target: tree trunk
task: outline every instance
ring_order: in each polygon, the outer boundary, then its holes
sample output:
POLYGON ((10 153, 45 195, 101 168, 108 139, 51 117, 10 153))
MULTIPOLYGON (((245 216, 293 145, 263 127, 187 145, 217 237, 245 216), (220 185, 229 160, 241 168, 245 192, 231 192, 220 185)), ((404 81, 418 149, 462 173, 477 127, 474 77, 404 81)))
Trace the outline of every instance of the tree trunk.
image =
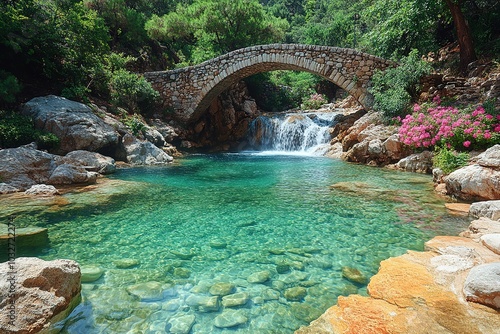
POLYGON ((477 59, 474 48, 473 44, 472 35, 470 29, 461 9, 461 0, 445 0, 446 3, 451 12, 458 39, 460 50, 460 70, 464 75, 467 71, 467 65, 477 59))

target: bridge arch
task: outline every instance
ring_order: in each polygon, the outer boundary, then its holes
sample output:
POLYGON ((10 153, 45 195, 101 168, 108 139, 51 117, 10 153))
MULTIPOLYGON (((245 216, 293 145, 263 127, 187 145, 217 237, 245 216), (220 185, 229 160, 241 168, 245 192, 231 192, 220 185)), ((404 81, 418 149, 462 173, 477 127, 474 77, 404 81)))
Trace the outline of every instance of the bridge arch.
POLYGON ((178 117, 187 122, 196 121, 216 97, 239 80, 258 73, 279 70, 293 70, 310 72, 332 82, 346 91, 368 110, 372 104, 372 98, 368 91, 371 77, 376 69, 382 70, 392 65, 390 61, 351 49, 333 47, 295 44, 273 44, 248 47, 237 50, 194 66, 168 71, 148 72, 143 75, 161 95, 165 105, 173 109, 178 117))

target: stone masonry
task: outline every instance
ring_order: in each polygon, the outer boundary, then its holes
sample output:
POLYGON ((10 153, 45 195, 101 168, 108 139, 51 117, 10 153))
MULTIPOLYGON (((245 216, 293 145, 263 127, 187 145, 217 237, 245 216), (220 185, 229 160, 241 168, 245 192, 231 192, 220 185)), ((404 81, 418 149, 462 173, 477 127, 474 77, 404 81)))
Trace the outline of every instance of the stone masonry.
POLYGON ((196 121, 218 95, 235 83, 244 78, 258 73, 279 70, 289 70, 306 71, 321 76, 345 90, 368 110, 372 104, 372 97, 369 93, 370 79, 376 69, 382 70, 393 65, 390 61, 351 49, 326 46, 303 45, 297 44, 272 44, 243 48, 204 62, 198 65, 169 71, 147 72, 144 76, 162 96, 165 106, 175 112, 177 117, 188 123, 196 121))

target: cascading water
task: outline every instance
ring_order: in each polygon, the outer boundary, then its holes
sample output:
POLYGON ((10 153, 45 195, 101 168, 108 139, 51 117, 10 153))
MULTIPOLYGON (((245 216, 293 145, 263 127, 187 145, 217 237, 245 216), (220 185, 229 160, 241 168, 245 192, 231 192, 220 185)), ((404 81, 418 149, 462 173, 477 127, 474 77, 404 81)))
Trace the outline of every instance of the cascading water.
POLYGON ((268 116, 260 116, 253 120, 249 127, 249 142, 254 149, 270 151, 300 152, 311 154, 322 155, 326 150, 329 142, 331 138, 329 129, 336 123, 335 117, 338 113, 328 112, 320 113, 288 113, 270 117, 268 116))

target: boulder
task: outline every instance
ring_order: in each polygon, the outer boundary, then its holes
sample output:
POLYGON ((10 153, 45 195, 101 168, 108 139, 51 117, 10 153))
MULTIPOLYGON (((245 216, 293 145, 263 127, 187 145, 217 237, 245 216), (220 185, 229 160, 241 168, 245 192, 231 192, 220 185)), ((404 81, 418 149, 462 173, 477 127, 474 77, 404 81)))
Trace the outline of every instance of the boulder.
POLYGON ((64 319, 80 302, 80 270, 77 263, 71 260, 62 260, 46 261, 36 258, 21 257, 9 262, 0 263, 0 333, 36 333, 47 329, 52 325, 64 319))
POLYGON ((471 269, 464 284, 463 290, 467 300, 470 301, 479 303, 499 309, 500 309, 500 262, 496 262, 494 263, 482 264, 471 269))
POLYGON ((62 157, 37 150, 31 147, 24 146, 24 147, 13 148, 0 150, 0 160, 3 164, 0 164, 0 176, 5 184, 20 191, 25 190, 36 184, 44 184, 55 185, 81 183, 86 184, 95 183, 98 175, 96 172, 88 171, 80 165, 87 162, 62 157))
POLYGON ((32 186, 24 192, 26 195, 45 196, 51 196, 60 195, 59 191, 52 185, 41 184, 37 184, 32 186))
POLYGON ((432 163, 433 153, 429 151, 425 151, 417 154, 413 154, 400 160, 397 164, 398 169, 400 169, 411 172, 425 173, 428 174, 432 173, 433 161, 432 163))
POLYGON ((500 221, 495 221, 484 217, 478 219, 471 222, 467 230, 460 233, 460 236, 470 238, 475 240, 479 240, 481 236, 487 234, 496 233, 500 233, 500 221))
POLYGON ((499 146, 498 144, 491 147, 477 157, 477 164, 484 167, 495 168, 500 168, 500 144, 499 146))
POLYGON ((12 186, 5 183, 0 183, 0 194, 8 194, 17 192, 21 191, 17 188, 12 186))
POLYGON ((496 233, 492 234, 487 234, 483 235, 480 239, 483 245, 495 253, 500 255, 500 233, 496 233))
POLYGON ((127 162, 132 164, 139 165, 148 165, 163 164, 172 162, 173 158, 157 147, 149 141, 141 141, 129 134, 127 134, 123 137, 122 142, 123 148, 125 152, 127 162))
POLYGON ((500 199, 500 170, 496 170, 476 164, 461 168, 453 172, 444 178, 448 195, 464 200, 493 200, 500 199))
POLYGON ((73 165, 79 165, 83 167, 88 171, 96 172, 102 174, 110 174, 115 172, 116 170, 115 160, 114 159, 100 154, 95 152, 91 152, 82 150, 78 150, 70 152, 63 157, 62 160, 65 163, 73 165))
POLYGON ((500 220, 500 200, 496 200, 494 201, 484 201, 472 203, 469 210, 469 214, 473 217, 478 218, 485 217, 494 220, 500 220))
POLYGON ((71 101, 61 97, 51 95, 44 97, 38 97, 31 100, 22 107, 22 113, 30 117, 34 120, 36 128, 50 132, 56 135, 60 140, 60 145, 56 153, 63 154, 73 151, 78 150, 96 151, 105 150, 115 147, 118 143, 119 135, 113 128, 105 123, 97 116, 93 113, 91 108, 81 103, 71 101))
POLYGON ((79 184, 95 184, 99 173, 87 171, 84 167, 72 165, 64 163, 65 164, 58 165, 52 172, 47 182, 50 184, 60 185, 79 184))

